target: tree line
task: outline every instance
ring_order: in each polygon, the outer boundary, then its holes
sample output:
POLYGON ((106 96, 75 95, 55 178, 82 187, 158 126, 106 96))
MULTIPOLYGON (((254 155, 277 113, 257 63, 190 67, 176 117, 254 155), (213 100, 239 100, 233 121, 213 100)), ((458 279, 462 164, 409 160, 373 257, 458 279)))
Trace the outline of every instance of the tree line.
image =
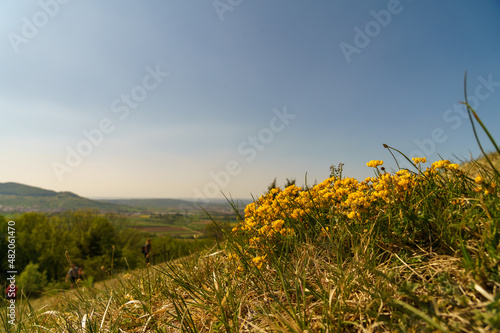
MULTIPOLYGON (((54 214, 32 212, 23 214, 15 218, 15 269, 19 278, 27 266, 31 276, 35 275, 39 276, 45 289, 65 287, 64 282, 68 270, 70 266, 68 259, 79 267, 84 268, 85 276, 93 281, 101 280, 120 272, 145 266, 145 259, 141 251, 142 246, 147 238, 151 237, 153 242, 153 263, 174 259, 194 252, 213 244, 213 240, 208 239, 194 240, 182 240, 169 237, 156 237, 127 227, 124 218, 111 214, 104 215, 94 211, 68 211, 54 214)), ((2 280, 6 281, 8 271, 12 270, 9 266, 12 262, 8 262, 8 227, 7 220, 0 215, 0 263, 2 280)))

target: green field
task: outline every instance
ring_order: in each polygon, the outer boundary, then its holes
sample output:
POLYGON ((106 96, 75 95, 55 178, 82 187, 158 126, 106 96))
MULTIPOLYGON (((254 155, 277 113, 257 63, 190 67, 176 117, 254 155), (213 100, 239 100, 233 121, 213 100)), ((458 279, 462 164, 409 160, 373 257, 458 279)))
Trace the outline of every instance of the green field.
POLYGON ((178 213, 173 213, 169 214, 138 214, 130 216, 124 216, 124 220, 125 226, 159 237, 166 235, 177 238, 195 238, 202 237, 207 226, 213 224, 212 220, 234 224, 237 222, 233 215, 222 213, 212 213, 209 218, 206 214, 197 214, 185 215, 178 213))

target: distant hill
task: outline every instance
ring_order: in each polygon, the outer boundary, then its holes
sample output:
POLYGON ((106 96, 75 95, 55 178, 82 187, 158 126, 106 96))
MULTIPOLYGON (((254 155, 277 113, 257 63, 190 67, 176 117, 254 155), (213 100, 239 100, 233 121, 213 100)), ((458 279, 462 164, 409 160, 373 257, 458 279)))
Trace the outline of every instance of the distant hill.
MULTIPOLYGON (((155 199, 103 199, 95 200, 83 197, 71 192, 58 192, 18 183, 12 182, 0 183, 0 212, 54 211, 58 211, 82 209, 93 209, 110 212, 140 212, 144 211, 155 212, 200 212, 204 209, 208 211, 214 211, 226 213, 232 213, 231 205, 225 200, 215 199, 198 204, 189 200, 161 198, 155 199)), ((239 210, 245 207, 240 201, 238 205, 239 210)), ((251 200, 244 200, 246 205, 251 200)))
POLYGON ((0 211, 9 212, 44 211, 58 211, 80 209, 95 209, 103 211, 126 211, 131 210, 131 207, 105 202, 93 200, 81 197, 71 192, 58 192, 12 182, 0 183, 0 211))
POLYGON ((8 182, 6 183, 0 183, 0 194, 8 195, 25 196, 52 196, 57 195, 57 192, 36 187, 26 185, 12 182, 8 182))

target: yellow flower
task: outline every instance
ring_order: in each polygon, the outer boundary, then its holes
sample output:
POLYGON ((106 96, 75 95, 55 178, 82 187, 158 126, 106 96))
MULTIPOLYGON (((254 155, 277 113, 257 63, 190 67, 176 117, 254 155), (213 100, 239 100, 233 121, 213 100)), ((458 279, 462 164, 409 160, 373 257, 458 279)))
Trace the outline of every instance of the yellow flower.
POLYGON ((480 175, 478 175, 475 179, 475 183, 478 184, 483 184, 484 182, 484 178, 480 175))
POLYGON ((356 212, 352 211, 350 212, 349 212, 347 216, 349 219, 353 219, 357 216, 356 212))
POLYGON ((260 256, 253 258, 252 261, 257 268, 260 269, 261 269, 263 264, 266 260, 265 259, 265 255, 264 257, 260 256))
POLYGON ((459 166, 458 164, 449 164, 447 167, 447 169, 452 170, 458 170, 459 166))
POLYGON ((378 166, 383 165, 384 162, 380 160, 372 160, 366 164, 368 167, 372 167, 374 168, 378 166))
POLYGON ((435 169, 439 169, 447 167, 449 164, 450 166, 450 161, 448 160, 440 160, 433 163, 432 162, 432 167, 435 169))
POLYGON ((412 159, 415 164, 423 163, 426 163, 427 161, 425 157, 416 157, 412 158, 412 159))
POLYGON ((484 193, 487 195, 493 193, 495 191, 496 185, 495 183, 491 183, 485 190, 484 188, 484 193))
POLYGON ((288 235, 293 236, 295 232, 294 231, 293 229, 289 228, 284 228, 280 230, 280 234, 283 236, 287 236, 288 235))
POLYGON ((284 221, 281 219, 277 220, 272 223, 273 230, 274 228, 276 231, 280 231, 284 224, 284 221))
POLYGON ((254 245, 260 242, 260 237, 254 237, 250 239, 249 242, 250 245, 254 245))
POLYGON ((271 226, 267 225, 263 226, 263 227, 259 229, 259 233, 264 235, 265 234, 269 232, 270 230, 271 232, 271 226))

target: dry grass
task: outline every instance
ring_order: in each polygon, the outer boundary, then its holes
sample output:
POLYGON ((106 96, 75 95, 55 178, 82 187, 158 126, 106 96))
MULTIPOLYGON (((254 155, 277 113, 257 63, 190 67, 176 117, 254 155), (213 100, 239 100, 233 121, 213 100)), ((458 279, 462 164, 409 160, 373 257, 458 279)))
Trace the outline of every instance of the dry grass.
MULTIPOLYGON (((18 332, 319 332, 500 332, 500 196, 498 191, 488 194, 478 191, 471 175, 476 171, 491 183, 499 179, 478 161, 461 167, 469 171, 469 177, 454 171, 430 174, 401 201, 381 202, 374 214, 358 221, 322 211, 312 212, 307 221, 290 219, 288 226, 294 228, 296 234, 281 243, 261 240, 258 256, 265 258, 262 267, 255 263, 255 246, 250 245, 248 234, 232 232, 225 242, 211 249, 174 261, 129 272, 94 285, 18 304, 18 332), (427 239, 419 239, 414 235, 425 235, 427 239), (250 260, 244 259, 248 252, 250 260), (328 225, 330 232, 324 233, 328 225)), ((497 164, 499 156, 491 156, 497 164)))
POLYGON ((500 155, 492 152, 487 154, 488 157, 493 165, 493 169, 492 167, 483 156, 478 158, 475 160, 468 161, 461 164, 461 168, 464 172, 472 177, 476 177, 477 175, 486 173, 491 175, 494 167, 498 171, 500 171, 500 155))
POLYGON ((431 331, 428 319, 443 331, 464 332, 479 332, 483 322, 480 313, 486 313, 492 302, 488 298, 498 294, 500 285, 496 285, 491 294, 481 289, 463 267, 458 257, 422 252, 404 260, 395 253, 387 253, 387 260, 374 267, 372 258, 359 255, 341 265, 332 260, 324 250, 312 244, 303 244, 288 261, 250 274, 235 274, 225 252, 216 250, 170 263, 139 270, 97 284, 92 288, 82 288, 32 302, 33 311, 22 320, 30 332, 62 331, 87 332, 305 332, 303 324, 307 324, 307 332, 392 332, 398 321, 403 331, 431 331), (406 303, 413 310, 421 302, 429 309, 428 314, 402 312, 406 303), (225 317, 227 328, 221 321, 225 317))

